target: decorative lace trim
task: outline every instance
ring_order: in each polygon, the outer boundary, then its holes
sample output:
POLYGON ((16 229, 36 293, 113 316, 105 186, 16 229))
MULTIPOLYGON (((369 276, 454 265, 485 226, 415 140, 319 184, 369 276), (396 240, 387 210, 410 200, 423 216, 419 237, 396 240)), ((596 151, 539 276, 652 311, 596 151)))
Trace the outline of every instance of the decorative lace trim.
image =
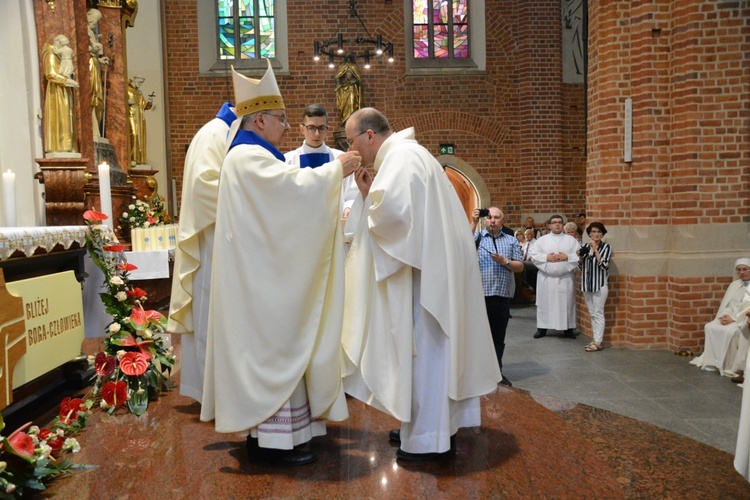
POLYGON ((0 260, 6 260, 19 251, 28 257, 34 255, 38 249, 42 249, 46 252, 51 252, 55 246, 60 245, 67 251, 74 243, 78 243, 81 248, 85 248, 86 240, 87 226, 57 226, 35 227, 5 228, 0 228, 0 260))

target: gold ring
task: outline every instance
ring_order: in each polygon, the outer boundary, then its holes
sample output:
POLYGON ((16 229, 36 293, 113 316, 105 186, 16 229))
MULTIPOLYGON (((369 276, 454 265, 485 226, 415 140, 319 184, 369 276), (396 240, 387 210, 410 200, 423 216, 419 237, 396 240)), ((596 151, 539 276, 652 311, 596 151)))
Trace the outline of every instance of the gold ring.
POLYGON ((357 166, 360 167, 361 167, 362 164, 360 163, 362 162, 358 162, 357 166))

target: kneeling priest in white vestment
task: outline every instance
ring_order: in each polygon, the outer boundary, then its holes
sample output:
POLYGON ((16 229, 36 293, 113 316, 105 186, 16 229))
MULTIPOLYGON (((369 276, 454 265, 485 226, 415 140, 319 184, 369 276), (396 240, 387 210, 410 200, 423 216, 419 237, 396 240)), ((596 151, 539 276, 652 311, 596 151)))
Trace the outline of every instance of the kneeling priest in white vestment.
POLYGON ((278 148, 289 129, 283 102, 269 62, 266 74, 261 80, 252 80, 233 71, 237 116, 229 134, 230 147, 221 169, 215 231, 206 368, 200 420, 214 420, 217 432, 248 434, 248 452, 252 458, 285 465, 302 465, 316 460, 317 455, 298 446, 325 432, 325 419, 342 420, 348 417, 341 379, 341 329, 343 309, 343 237, 339 223, 339 204, 343 176, 356 170, 360 156, 351 152, 315 169, 301 169, 287 164, 278 148))
POLYGON ((481 425, 479 396, 493 392, 502 378, 491 338, 475 247, 464 210, 443 168, 428 151, 417 143, 412 127, 394 134, 385 116, 370 107, 353 113, 346 122, 346 134, 351 148, 362 155, 364 165, 372 165, 377 173, 373 180, 364 168, 355 174, 363 196, 357 198, 348 219, 346 232, 355 231, 346 266, 346 306, 342 341, 347 357, 345 385, 347 393, 393 416, 402 422, 400 430, 391 431, 390 439, 401 443, 396 457, 403 460, 427 460, 455 453, 454 438, 457 428, 481 425))

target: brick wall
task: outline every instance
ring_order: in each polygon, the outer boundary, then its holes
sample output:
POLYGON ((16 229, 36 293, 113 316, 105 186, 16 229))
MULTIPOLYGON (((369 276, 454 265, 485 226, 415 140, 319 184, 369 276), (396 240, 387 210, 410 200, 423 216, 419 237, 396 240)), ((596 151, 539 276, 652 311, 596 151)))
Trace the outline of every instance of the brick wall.
MULTIPOLYGON (((589 0, 588 96, 581 85, 562 85, 560 0, 490 0, 486 2, 487 72, 479 75, 406 76, 404 61, 403 3, 388 1, 360 2, 357 8, 372 34, 378 32, 394 43, 396 63, 377 62, 363 73, 364 104, 384 111, 396 129, 414 125, 419 140, 436 155, 439 142, 454 142, 457 156, 474 168, 483 178, 495 203, 505 208, 510 226, 520 225, 522 214, 560 212, 571 216, 584 209, 589 219, 606 223, 615 255, 607 311, 606 339, 616 344, 645 348, 701 348, 703 323, 711 320, 731 276, 731 263, 750 243, 722 236, 722 228, 747 235, 748 197, 750 70, 745 55, 750 37, 747 2, 712 0, 589 0), (624 99, 633 98, 633 163, 623 162, 624 99), (722 262, 713 269, 702 265, 703 259, 722 262)), ((193 135, 232 93, 229 76, 198 76, 195 0, 165 1, 171 161, 176 178, 180 180, 185 148, 193 135)), ((333 129, 340 127, 335 112, 333 70, 312 61, 312 32, 318 40, 341 31, 347 38, 359 32, 357 21, 348 17, 347 3, 340 0, 288 1, 290 74, 277 77, 293 125, 306 104, 318 101, 329 109, 333 129)), ((302 141, 295 126, 281 149, 295 148, 302 141)), ((588 317, 581 302, 579 327, 589 334, 588 317)))
MULTIPOLYGON (((405 76, 403 6, 398 0, 391 2, 359 2, 357 9, 371 33, 380 33, 394 44, 394 65, 375 60, 370 70, 361 69, 364 105, 383 110, 397 130, 414 125, 419 141, 437 156, 440 142, 455 143, 457 155, 481 174, 489 189, 494 203, 504 206, 511 225, 521 225, 521 213, 560 211, 573 214, 584 208, 585 175, 583 85, 561 85, 560 22, 560 0, 532 2, 496 0, 486 2, 487 71, 485 75, 405 76)), ((231 82, 227 76, 212 77, 198 76, 197 37, 185 35, 196 32, 196 0, 171 0, 165 3, 168 52, 168 78, 171 163, 180 192, 185 148, 196 131, 209 120, 231 92, 231 82)), ((276 76, 293 126, 281 149, 285 151, 298 147, 302 139, 296 126, 305 105, 320 101, 328 110, 333 131, 340 127, 335 108, 335 70, 312 60, 312 32, 318 40, 341 31, 348 39, 361 31, 357 21, 348 17, 348 4, 340 0, 320 0, 313 2, 287 2, 290 75, 276 76)))
POLYGON ((748 221, 748 161, 750 151, 747 104, 750 90, 750 75, 745 54, 750 35, 747 2, 679 0, 632 1, 589 1, 589 103, 588 134, 589 154, 586 178, 588 220, 599 219, 620 235, 620 272, 610 287, 618 295, 607 304, 608 334, 614 343, 639 347, 702 350, 704 324, 712 319, 731 277, 731 261, 746 253, 746 228, 741 225, 748 221), (633 98, 633 163, 623 162, 624 99, 633 98), (710 263, 721 260, 721 272, 714 271, 710 263))

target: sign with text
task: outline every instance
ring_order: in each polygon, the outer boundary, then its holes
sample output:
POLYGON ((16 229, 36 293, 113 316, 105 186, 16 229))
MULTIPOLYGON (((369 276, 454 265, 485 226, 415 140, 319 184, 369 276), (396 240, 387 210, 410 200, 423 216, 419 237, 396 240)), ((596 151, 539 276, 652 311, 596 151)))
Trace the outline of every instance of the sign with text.
POLYGON ((16 364, 12 372, 12 388, 14 389, 50 371, 80 355, 84 337, 83 308, 81 286, 76 279, 73 270, 34 278, 7 283, 6 286, 11 295, 21 298, 23 306, 24 336, 27 351, 16 364))

